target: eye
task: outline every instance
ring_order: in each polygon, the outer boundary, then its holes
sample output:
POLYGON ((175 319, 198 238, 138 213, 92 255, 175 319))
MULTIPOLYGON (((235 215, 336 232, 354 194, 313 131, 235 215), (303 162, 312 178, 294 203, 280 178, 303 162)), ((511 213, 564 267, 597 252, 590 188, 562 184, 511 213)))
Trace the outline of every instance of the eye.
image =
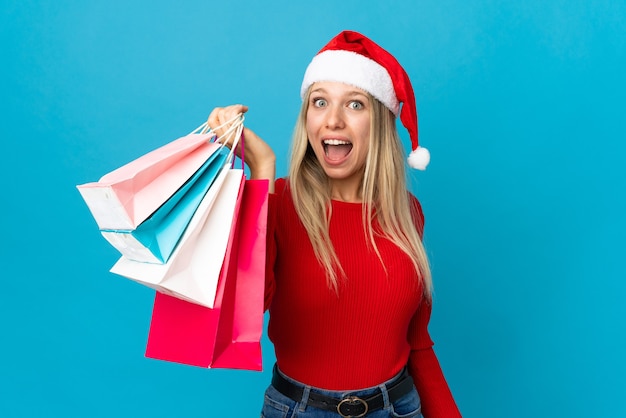
POLYGON ((364 104, 360 101, 354 100, 356 101, 353 101, 349 102, 348 107, 353 110, 360 110, 364 108, 364 104))
POLYGON ((327 103, 328 102, 324 99, 320 98, 316 98, 314 99, 313 100, 313 105, 317 107, 326 107, 327 103))

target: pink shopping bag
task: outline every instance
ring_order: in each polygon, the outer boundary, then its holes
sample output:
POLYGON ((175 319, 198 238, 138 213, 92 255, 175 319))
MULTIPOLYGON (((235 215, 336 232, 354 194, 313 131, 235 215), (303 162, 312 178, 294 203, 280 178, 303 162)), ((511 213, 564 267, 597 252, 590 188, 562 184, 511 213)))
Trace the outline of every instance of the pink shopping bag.
POLYGON ((98 182, 86 183, 77 187, 101 230, 133 230, 174 194, 203 164, 222 145, 209 141, 214 137, 214 133, 210 132, 205 134, 189 134, 150 152, 123 166, 103 176, 98 182))
POLYGON ((240 211, 237 262, 237 274, 235 282, 235 292, 225 294, 235 300, 223 302, 224 306, 235 306, 222 313, 219 324, 214 357, 213 368, 224 368, 258 370, 262 369, 260 340, 262 336, 264 304, 266 249, 268 182, 264 180, 249 180, 245 183, 242 205, 240 211))
POLYGON ((268 182, 261 180, 245 181, 238 217, 231 228, 231 237, 218 283, 214 307, 208 308, 160 292, 156 294, 146 353, 146 357, 202 367, 262 370, 260 341, 263 325, 263 310, 268 182))

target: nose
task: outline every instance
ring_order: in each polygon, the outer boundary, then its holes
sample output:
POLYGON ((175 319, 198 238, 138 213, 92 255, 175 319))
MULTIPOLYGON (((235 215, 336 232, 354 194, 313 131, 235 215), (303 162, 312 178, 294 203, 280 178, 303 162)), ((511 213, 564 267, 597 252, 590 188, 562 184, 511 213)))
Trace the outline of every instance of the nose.
POLYGON ((326 124, 327 128, 335 130, 336 129, 342 129, 345 125, 343 110, 340 106, 329 106, 326 115, 326 124))

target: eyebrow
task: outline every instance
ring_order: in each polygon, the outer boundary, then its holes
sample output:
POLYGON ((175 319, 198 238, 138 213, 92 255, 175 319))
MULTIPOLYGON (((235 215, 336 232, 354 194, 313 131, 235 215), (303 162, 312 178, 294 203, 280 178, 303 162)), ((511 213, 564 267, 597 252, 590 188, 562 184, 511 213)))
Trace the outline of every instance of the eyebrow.
MULTIPOLYGON (((350 90, 343 95, 349 97, 359 96, 363 97, 367 99, 368 99, 368 97, 366 93, 356 90, 350 90)), ((311 96, 315 93, 330 94, 324 88, 320 87, 315 89, 311 91, 311 96)))

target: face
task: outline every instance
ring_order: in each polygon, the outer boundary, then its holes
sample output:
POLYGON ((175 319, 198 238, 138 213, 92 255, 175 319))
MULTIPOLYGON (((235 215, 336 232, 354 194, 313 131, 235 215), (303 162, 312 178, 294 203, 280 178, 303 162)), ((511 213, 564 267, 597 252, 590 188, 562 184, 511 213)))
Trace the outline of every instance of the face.
POLYGON ((363 177, 366 159, 369 151, 370 129, 370 110, 371 104, 367 94, 363 90, 343 83, 333 82, 317 82, 312 85, 306 118, 306 128, 309 142, 319 162, 330 179, 332 184, 343 184, 358 188, 363 177))

